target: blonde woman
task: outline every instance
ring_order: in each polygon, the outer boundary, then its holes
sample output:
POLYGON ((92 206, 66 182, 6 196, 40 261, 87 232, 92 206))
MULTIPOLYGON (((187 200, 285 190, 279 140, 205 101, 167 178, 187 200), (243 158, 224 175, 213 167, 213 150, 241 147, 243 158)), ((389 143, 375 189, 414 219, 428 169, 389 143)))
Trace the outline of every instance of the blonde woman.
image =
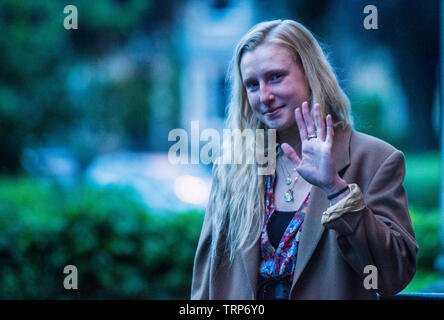
MULTIPOLYGON (((405 173, 404 154, 379 139, 352 130, 349 100, 339 86, 333 71, 317 41, 303 25, 291 20, 277 20, 257 24, 241 39, 235 50, 230 70, 231 100, 228 108, 227 127, 231 129, 263 129, 270 134, 274 128, 277 133, 275 171, 263 176, 258 174, 258 164, 219 164, 213 166, 213 183, 194 263, 191 299, 375 299, 380 295, 392 295, 402 290, 415 274, 417 246, 408 210, 405 191, 402 185, 405 173)), ((248 141, 243 153, 254 148, 248 141)))

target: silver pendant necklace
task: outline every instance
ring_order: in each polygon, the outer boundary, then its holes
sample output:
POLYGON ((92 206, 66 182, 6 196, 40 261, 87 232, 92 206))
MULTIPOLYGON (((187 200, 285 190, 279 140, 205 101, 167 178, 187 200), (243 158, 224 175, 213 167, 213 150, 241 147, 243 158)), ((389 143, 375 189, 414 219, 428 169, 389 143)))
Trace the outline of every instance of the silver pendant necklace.
POLYGON ((293 201, 294 197, 293 192, 293 187, 297 180, 298 180, 299 176, 296 176, 293 180, 292 176, 292 172, 293 174, 296 170, 295 166, 290 173, 287 171, 281 160, 281 166, 285 172, 286 174, 285 182, 289 187, 287 191, 285 192, 284 196, 284 200, 285 202, 289 202, 293 201))

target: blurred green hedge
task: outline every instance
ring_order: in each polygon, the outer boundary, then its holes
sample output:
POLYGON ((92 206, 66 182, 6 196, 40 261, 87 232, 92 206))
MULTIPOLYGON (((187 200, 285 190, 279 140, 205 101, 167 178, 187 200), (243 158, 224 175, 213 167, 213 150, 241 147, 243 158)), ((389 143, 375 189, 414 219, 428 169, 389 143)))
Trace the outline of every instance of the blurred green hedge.
POLYGON ((85 184, 74 188, 62 187, 51 183, 28 178, 12 179, 2 178, 0 182, 0 299, 181 299, 189 297, 194 253, 203 219, 203 212, 191 212, 169 216, 160 216, 149 212, 138 201, 135 195, 128 190, 115 188, 97 189, 85 184), (78 290, 67 290, 63 288, 64 267, 71 264, 78 268, 78 290))
POLYGON ((406 164, 406 175, 404 184, 407 194, 412 222, 419 247, 418 256, 418 269, 427 270, 433 270, 434 262, 439 254, 440 246, 439 229, 440 225, 439 202, 440 179, 441 175, 440 162, 440 152, 428 152, 430 153, 405 154, 406 164))
POLYGON ((417 241, 419 246, 419 250, 417 254, 417 268, 416 273, 409 285, 402 292, 422 292, 424 288, 427 290, 428 286, 432 285, 440 279, 441 275, 439 271, 434 268, 435 261, 440 251, 439 229, 440 225, 440 215, 438 209, 431 210, 423 209, 418 209, 410 207, 409 209, 417 241))
POLYGON ((439 226, 440 228, 440 215, 438 210, 420 210, 410 207, 409 209, 414 229, 417 242, 419 246, 419 250, 417 256, 417 268, 420 269, 433 270, 435 261, 439 253, 440 249, 439 226))
POLYGON ((420 208, 435 209, 439 207, 439 198, 441 171, 440 152, 428 152, 430 153, 407 154, 405 155, 406 165, 406 175, 404 185, 406 189, 408 198, 409 205, 420 208))

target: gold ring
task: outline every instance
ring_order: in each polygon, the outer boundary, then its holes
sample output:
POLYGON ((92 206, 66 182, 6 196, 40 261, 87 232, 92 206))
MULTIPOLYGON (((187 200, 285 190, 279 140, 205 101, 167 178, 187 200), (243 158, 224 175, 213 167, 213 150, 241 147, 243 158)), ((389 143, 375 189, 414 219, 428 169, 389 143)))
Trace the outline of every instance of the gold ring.
POLYGON ((309 140, 313 138, 317 138, 317 135, 315 134, 312 134, 308 135, 308 138, 309 140))

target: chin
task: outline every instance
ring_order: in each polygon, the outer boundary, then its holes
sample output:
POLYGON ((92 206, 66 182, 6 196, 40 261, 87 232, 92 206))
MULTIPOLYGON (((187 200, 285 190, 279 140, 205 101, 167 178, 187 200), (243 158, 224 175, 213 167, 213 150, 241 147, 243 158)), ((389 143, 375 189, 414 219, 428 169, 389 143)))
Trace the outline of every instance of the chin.
POLYGON ((270 129, 274 129, 277 131, 283 131, 288 129, 292 127, 292 124, 290 123, 284 122, 279 120, 271 121, 268 120, 263 123, 270 129))

